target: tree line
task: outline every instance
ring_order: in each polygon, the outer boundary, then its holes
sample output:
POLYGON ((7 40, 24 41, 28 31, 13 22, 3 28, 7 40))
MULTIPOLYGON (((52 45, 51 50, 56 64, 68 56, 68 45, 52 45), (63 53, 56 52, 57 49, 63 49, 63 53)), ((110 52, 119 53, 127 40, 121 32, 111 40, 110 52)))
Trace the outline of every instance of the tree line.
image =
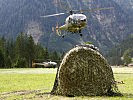
POLYGON ((8 40, 3 37, 0 37, 0 68, 31 68, 32 66, 33 61, 37 60, 35 59, 40 59, 44 61, 53 60, 60 60, 60 54, 55 51, 53 52, 49 52, 47 48, 45 48, 40 44, 35 44, 35 43, 32 36, 30 35, 28 35, 24 33, 20 33, 17 37, 16 40, 8 39, 8 40))
POLYGON ((110 50, 106 56, 106 58, 107 58, 109 63, 112 65, 129 65, 127 64, 132 63, 133 55, 133 35, 129 35, 129 37, 124 40, 118 45, 117 45, 112 49, 110 50))

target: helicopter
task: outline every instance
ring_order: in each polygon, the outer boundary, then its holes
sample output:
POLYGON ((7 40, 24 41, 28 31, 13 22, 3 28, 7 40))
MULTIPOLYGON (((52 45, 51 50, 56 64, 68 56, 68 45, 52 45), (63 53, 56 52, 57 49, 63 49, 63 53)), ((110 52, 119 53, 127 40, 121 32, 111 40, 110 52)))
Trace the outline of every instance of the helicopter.
POLYGON ((58 22, 55 28, 53 27, 52 26, 52 30, 54 33, 55 31, 58 36, 62 36, 64 39, 64 36, 67 34, 62 34, 62 31, 66 31, 68 34, 68 32, 74 34, 74 33, 79 34, 82 38, 82 29, 84 29, 87 25, 87 17, 84 13, 83 15, 83 12, 93 12, 99 10, 108 10, 113 9, 113 7, 110 7, 106 8, 98 8, 87 10, 70 10, 69 12, 63 13, 58 13, 50 15, 42 16, 40 17, 46 18, 55 16, 59 16, 62 15, 67 14, 69 13, 70 15, 66 18, 65 23, 64 25, 60 26, 59 27, 58 22))

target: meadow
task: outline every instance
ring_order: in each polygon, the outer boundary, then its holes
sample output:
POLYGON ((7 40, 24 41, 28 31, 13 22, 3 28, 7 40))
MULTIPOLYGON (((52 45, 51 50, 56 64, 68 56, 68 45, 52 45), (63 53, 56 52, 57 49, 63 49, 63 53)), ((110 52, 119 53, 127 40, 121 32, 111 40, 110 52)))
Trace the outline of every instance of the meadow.
POLYGON ((72 97, 54 96, 49 94, 52 89, 54 82, 56 74, 57 69, 47 69, 43 68, 19 69, 0 69, 0 100, 61 100, 63 99, 68 100, 72 99, 73 100, 111 100, 133 100, 133 68, 121 67, 123 68, 117 68, 113 67, 113 70, 116 82, 117 81, 122 81, 125 83, 123 84, 118 84, 119 91, 125 96, 119 97, 120 96, 115 97, 101 96, 103 97, 98 96, 94 97, 83 96, 79 97, 72 97))

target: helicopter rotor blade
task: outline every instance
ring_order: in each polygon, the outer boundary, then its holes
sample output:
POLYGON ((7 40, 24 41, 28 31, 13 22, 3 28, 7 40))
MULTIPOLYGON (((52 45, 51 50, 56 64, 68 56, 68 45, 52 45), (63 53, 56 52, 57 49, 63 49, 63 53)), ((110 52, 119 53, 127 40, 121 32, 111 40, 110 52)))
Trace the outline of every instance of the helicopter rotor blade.
POLYGON ((45 18, 49 17, 58 16, 66 14, 67 13, 59 13, 50 15, 43 16, 39 16, 45 18))
POLYGON ((110 7, 106 8, 98 8, 85 10, 71 10, 68 12, 63 13, 51 14, 53 15, 40 16, 41 17, 45 18, 50 17, 63 15, 68 13, 79 12, 92 12, 102 10, 110 10, 115 8, 113 7, 110 7))
POLYGON ((97 8, 85 10, 72 10, 75 12, 91 12, 103 10, 110 10, 115 8, 113 7, 110 7, 106 8, 97 8))

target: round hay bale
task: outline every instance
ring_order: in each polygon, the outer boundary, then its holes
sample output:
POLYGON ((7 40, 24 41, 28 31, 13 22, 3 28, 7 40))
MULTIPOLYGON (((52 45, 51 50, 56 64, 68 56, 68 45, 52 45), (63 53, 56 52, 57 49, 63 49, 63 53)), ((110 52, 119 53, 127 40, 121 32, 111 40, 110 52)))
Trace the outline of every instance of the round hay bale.
POLYGON ((104 57, 97 51, 95 47, 91 45, 92 46, 78 46, 72 49, 65 55, 59 68, 58 69, 58 70, 55 82, 53 89, 51 92, 51 94, 69 96, 88 96, 103 95, 111 93, 114 89, 117 90, 117 88, 115 84, 113 83, 115 82, 112 70, 111 68, 104 57))

